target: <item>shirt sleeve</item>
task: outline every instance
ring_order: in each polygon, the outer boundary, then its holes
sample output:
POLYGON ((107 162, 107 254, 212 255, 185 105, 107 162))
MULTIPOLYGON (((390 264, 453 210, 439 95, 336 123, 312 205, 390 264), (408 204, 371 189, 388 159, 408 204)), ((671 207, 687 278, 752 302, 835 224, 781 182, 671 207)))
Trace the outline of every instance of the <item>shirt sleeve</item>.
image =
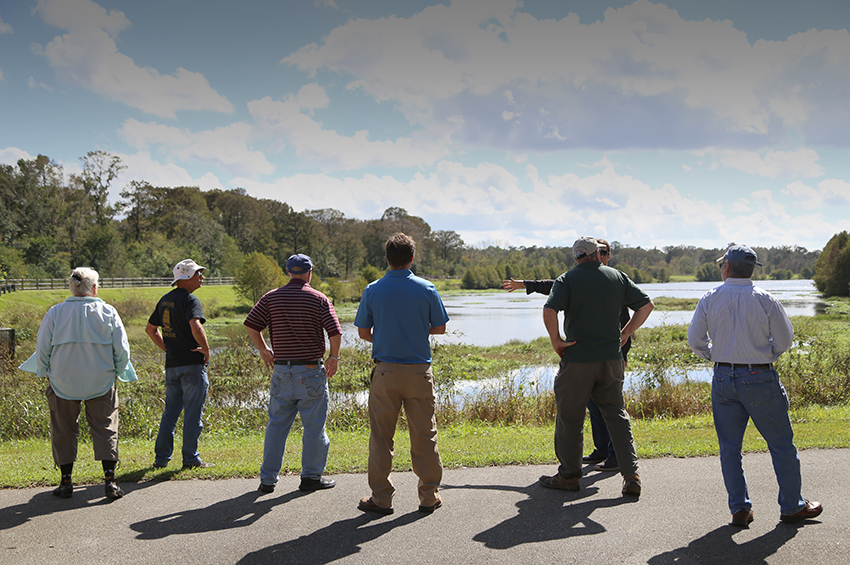
POLYGON ((784 309, 778 301, 774 298, 772 299, 773 307, 768 316, 770 330, 769 328, 772 351, 777 357, 789 349, 793 344, 793 340, 794 334, 793 327, 784 309))
POLYGON ((36 353, 37 369, 37 375, 40 377, 49 377, 50 361, 52 350, 53 322, 53 309, 51 308, 46 314, 41 324, 37 333, 36 353))
POLYGON ((432 294, 430 318, 430 325, 433 327, 439 327, 444 325, 450 320, 441 299, 436 289, 432 289, 432 294))
POLYGON ((355 318, 354 325, 356 327, 365 329, 372 328, 374 325, 371 309, 369 306, 369 300, 370 290, 368 286, 367 286, 362 295, 355 318))
POLYGON ((538 293, 546 295, 550 294, 554 281, 552 278, 547 280, 528 280, 524 281, 527 294, 538 293))
POLYGON ((259 331, 264 330, 268 325, 266 303, 263 295, 252 308, 243 323, 247 327, 259 331))
POLYGON ((130 349, 127 334, 124 326, 119 314, 114 308, 110 307, 113 317, 113 361, 116 374, 122 374, 126 369, 130 362, 130 349))
POLYGON ((326 298, 325 300, 326 310, 323 317, 323 325, 329 337, 333 337, 342 333, 340 324, 333 304, 326 298))
POLYGON ((544 305, 544 308, 549 308, 558 311, 565 311, 569 305, 570 294, 568 285, 564 281, 563 276, 555 280, 551 288, 549 295, 549 297, 544 305))

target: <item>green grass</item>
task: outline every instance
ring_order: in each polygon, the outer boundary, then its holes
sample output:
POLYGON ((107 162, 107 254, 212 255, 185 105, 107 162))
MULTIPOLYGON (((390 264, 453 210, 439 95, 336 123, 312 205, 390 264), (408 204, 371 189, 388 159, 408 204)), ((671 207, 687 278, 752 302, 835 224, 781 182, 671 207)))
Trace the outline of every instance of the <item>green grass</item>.
MULTIPOLYGON (((439 429, 438 444, 444 465, 449 468, 526 464, 556 464, 552 446, 553 426, 505 426, 476 423, 462 423, 439 429)), ((220 479, 238 477, 257 477, 263 450, 263 432, 243 434, 206 433, 202 436, 200 450, 204 459, 216 463, 213 468, 181 471, 179 461, 164 469, 152 469, 153 442, 136 438, 120 440, 121 465, 118 469, 119 481, 126 482, 145 480, 220 479)), ((711 415, 702 415, 686 418, 664 418, 632 421, 639 458, 708 456, 718 454, 718 446, 711 415)), ((49 439, 7 441, 0 444, 0 488, 15 488, 52 485, 57 482, 58 472, 53 465, 49 439)), ((791 412, 797 448, 850 448, 850 435, 846 431, 850 423, 850 406, 825 408, 805 408, 791 412)), ((329 432, 331 443, 327 474, 366 472, 368 458, 368 430, 329 432)), ((79 484, 101 483, 102 473, 99 463, 94 461, 90 443, 82 441, 73 479, 79 484)), ((294 429, 287 444, 283 473, 296 474, 300 472, 300 430, 294 429)), ((393 470, 405 471, 411 468, 407 431, 398 430, 393 470)), ((751 423, 744 438, 744 452, 763 452, 768 448, 751 423)), ((586 447, 590 440, 588 423, 585 430, 586 447)))

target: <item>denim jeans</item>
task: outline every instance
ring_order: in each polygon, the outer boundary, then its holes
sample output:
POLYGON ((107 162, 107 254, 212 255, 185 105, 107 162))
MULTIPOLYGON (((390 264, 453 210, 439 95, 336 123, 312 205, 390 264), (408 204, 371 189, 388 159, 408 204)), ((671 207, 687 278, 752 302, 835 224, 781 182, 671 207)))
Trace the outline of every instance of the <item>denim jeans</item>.
POLYGON ((175 428, 180 414, 184 412, 182 440, 182 460, 184 465, 190 465, 199 462, 198 441, 203 428, 202 415, 209 385, 206 366, 201 364, 166 368, 166 391, 165 406, 155 444, 155 464, 164 465, 172 458, 175 428))
POLYGON ((297 414, 300 414, 303 430, 302 443, 301 478, 319 479, 325 471, 329 448, 329 439, 325 431, 325 425, 328 409, 329 395, 325 370, 322 365, 308 367, 303 365, 275 365, 271 381, 269 405, 269 421, 266 428, 263 461, 260 472, 260 477, 263 484, 273 485, 277 483, 289 432, 297 414))
POLYGON ((801 476, 799 455, 793 441, 793 432, 788 412, 789 405, 787 395, 776 371, 771 368, 749 370, 747 366, 734 368, 715 366, 712 387, 712 401, 714 421, 719 443, 721 467, 728 498, 729 509, 733 513, 742 510, 749 510, 752 506, 742 465, 742 443, 748 420, 752 418, 753 423, 768 445, 779 488, 778 500, 782 514, 793 514, 806 504, 801 495, 801 476))
POLYGON ((608 458, 612 458, 616 459, 614 448, 601 410, 591 397, 588 402, 587 407, 591 425, 591 430, 594 447, 594 452, 605 454, 608 458))

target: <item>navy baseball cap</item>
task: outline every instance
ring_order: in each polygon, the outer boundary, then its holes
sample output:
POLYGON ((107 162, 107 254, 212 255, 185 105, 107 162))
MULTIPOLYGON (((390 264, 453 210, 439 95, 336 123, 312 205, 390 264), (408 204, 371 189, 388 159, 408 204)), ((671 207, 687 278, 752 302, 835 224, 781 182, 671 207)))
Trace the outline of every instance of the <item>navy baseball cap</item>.
POLYGON ((291 273, 300 274, 306 273, 312 269, 313 265, 310 257, 303 254, 295 254, 290 256, 286 264, 286 270, 291 273))

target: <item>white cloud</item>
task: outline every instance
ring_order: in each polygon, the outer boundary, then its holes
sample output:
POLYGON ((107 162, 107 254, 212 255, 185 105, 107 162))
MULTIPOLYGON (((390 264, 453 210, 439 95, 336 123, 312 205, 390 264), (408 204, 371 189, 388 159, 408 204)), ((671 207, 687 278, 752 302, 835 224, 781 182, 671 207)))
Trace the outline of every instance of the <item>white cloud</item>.
POLYGON ((777 178, 816 177, 824 174, 823 167, 818 164, 819 156, 814 150, 804 148, 792 151, 782 151, 768 150, 763 156, 753 151, 740 151, 726 150, 720 151, 719 163, 726 167, 749 174, 773 179, 777 178))
POLYGON ((147 149, 151 147, 160 147, 167 157, 219 167, 234 175, 254 177, 273 173, 275 168, 261 152, 249 149, 249 145, 252 135, 252 127, 248 124, 238 122, 225 127, 194 133, 187 129, 157 124, 153 122, 143 123, 133 119, 125 120, 120 132, 130 145, 138 149, 147 149))
POLYGON ((463 115, 467 142, 523 151, 585 146, 600 148, 692 148, 729 145, 755 147, 772 141, 787 127, 800 127, 807 136, 847 145, 846 137, 834 133, 835 122, 850 126, 846 100, 850 91, 850 33, 842 31, 810 31, 782 41, 757 41, 753 46, 732 21, 688 21, 667 6, 640 0, 619 9, 608 8, 602 21, 584 25, 574 13, 559 20, 540 20, 524 12, 519 0, 455 0, 450 6, 434 5, 408 18, 353 19, 333 30, 322 43, 305 46, 280 61, 316 76, 319 69, 335 72, 349 80, 348 86, 381 101, 395 101, 411 122, 439 129, 451 118, 463 115))
POLYGON ((27 152, 16 147, 12 147, 10 146, 0 150, 0 163, 15 166, 20 159, 31 160, 36 158, 27 152))
POLYGON ((27 85, 29 89, 41 88, 48 91, 52 91, 53 89, 52 87, 42 82, 37 82, 33 76, 30 76, 27 82, 27 85))
POLYGON ((351 137, 344 136, 333 130, 324 129, 321 123, 310 117, 314 110, 325 108, 331 103, 323 88, 315 84, 309 84, 302 88, 297 95, 290 96, 284 100, 273 100, 269 97, 247 103, 256 124, 258 135, 264 135, 294 147, 298 156, 309 161, 320 164, 324 169, 347 170, 365 167, 415 167, 423 165, 433 165, 440 157, 447 155, 447 150, 443 144, 433 140, 431 135, 421 132, 393 140, 371 140, 369 130, 358 131, 351 137))
POLYGON ((821 210, 829 208, 845 207, 850 206, 850 183, 842 179, 828 179, 819 183, 817 189, 797 181, 790 184, 781 192, 796 199, 795 206, 810 210, 821 210))
POLYGON ((192 177, 186 170, 176 164, 162 164, 152 158, 151 154, 145 151, 132 154, 119 154, 122 163, 128 167, 119 177, 113 187, 112 200, 116 199, 121 189, 132 181, 145 181, 154 186, 172 187, 185 186, 197 186, 204 190, 220 189, 224 186, 213 174, 209 173, 197 178, 192 177))
POLYGON ((14 31, 13 30, 12 26, 8 24, 3 21, 2 16, 0 16, 0 35, 12 33, 14 31))
POLYGON ((162 75, 154 68, 137 66, 131 58, 119 52, 116 43, 117 34, 131 25, 123 13, 114 9, 108 11, 90 0, 39 0, 35 10, 49 24, 69 32, 64 35, 58 36, 45 46, 36 45, 32 48, 36 53, 44 56, 62 80, 90 90, 105 97, 157 116, 173 118, 178 110, 208 110, 227 113, 234 112, 231 103, 213 89, 202 74, 180 68, 172 75, 162 75))

